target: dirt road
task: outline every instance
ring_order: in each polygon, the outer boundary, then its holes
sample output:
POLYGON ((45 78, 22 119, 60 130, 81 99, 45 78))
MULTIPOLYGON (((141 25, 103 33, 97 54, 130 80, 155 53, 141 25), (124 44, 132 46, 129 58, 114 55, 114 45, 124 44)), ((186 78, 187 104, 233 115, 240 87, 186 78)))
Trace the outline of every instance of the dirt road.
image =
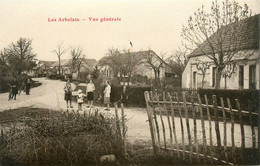
MULTIPOLYGON (((61 111, 62 110, 66 110, 66 103, 64 100, 64 93, 63 88, 66 83, 59 80, 50 80, 46 78, 34 78, 34 80, 42 83, 42 85, 38 87, 31 89, 31 95, 25 95, 25 93, 21 93, 21 95, 18 95, 17 100, 8 101, 8 93, 4 93, 0 95, 1 106, 0 111, 22 107, 47 108, 61 111)), ((149 126, 147 120, 147 114, 145 110, 146 109, 130 108, 125 109, 126 118, 128 119, 127 124, 128 129, 127 133, 127 137, 130 143, 134 143, 136 141, 150 141, 150 131, 149 126)), ((250 126, 245 126, 246 142, 246 147, 252 147, 252 142, 251 131, 250 126)), ((235 141, 236 146, 241 146, 240 137, 240 127, 237 123, 235 126, 235 141)), ((180 144, 181 138, 180 119, 175 117, 177 137, 180 144)), ((198 139, 202 144, 202 130, 200 124, 200 120, 197 120, 198 139)), ((230 123, 227 126, 227 145, 231 147, 231 140, 230 123)), ((167 140, 170 138, 169 134, 167 118, 165 116, 163 119, 165 124, 167 140)), ((105 113, 114 114, 114 108, 109 112, 104 111, 104 108, 98 107, 99 110, 105 113)), ((213 144, 216 144, 216 138, 214 128, 213 129, 213 144)), ((222 136, 223 127, 223 123, 220 123, 221 139, 223 138, 222 136)), ((191 131, 193 131, 193 121, 194 120, 190 119, 191 131)), ((208 121, 205 121, 206 130, 208 131, 209 126, 208 121)), ((74 108, 77 108, 77 104, 73 103, 74 108)), ((207 139, 209 137, 209 133, 207 133, 207 139)), ((163 140, 162 137, 162 132, 161 135, 161 140, 163 140)), ((256 128, 256 136, 257 134, 257 130, 256 128)), ((209 139, 207 141, 209 144, 209 139)), ((214 123, 211 125, 214 126, 214 123)), ((187 138, 187 135, 184 136, 187 138)), ((187 140, 185 143, 187 144, 187 140)), ((161 126, 158 127, 162 128, 161 126)), ((75 87, 75 85, 72 86, 75 87)))
MULTIPOLYGON (((66 103, 64 99, 64 92, 63 88, 66 83, 59 80, 50 80, 46 78, 34 78, 34 80, 42 83, 42 85, 38 87, 31 89, 30 95, 26 95, 23 91, 20 95, 17 95, 17 100, 12 100, 8 101, 8 93, 4 93, 0 94, 1 107, 0 111, 22 107, 45 108, 57 110, 61 111, 62 110, 66 110, 66 103)), ((144 109, 125 109, 126 114, 129 121, 127 122, 128 130, 128 137, 131 142, 140 139, 145 141, 150 140, 150 136, 148 123, 146 122, 147 118, 144 109)), ((110 112, 105 112, 103 107, 98 107, 99 110, 105 113, 114 114, 113 108, 110 112)), ((73 102, 73 107, 77 109, 77 103, 73 102)), ((73 84, 73 89, 75 86, 73 84)))

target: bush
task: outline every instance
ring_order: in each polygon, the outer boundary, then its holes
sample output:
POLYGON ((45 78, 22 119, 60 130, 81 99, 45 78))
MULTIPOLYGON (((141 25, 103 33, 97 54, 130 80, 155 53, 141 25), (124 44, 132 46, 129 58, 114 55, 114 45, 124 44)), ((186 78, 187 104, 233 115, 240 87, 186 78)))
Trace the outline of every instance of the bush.
POLYGON ((51 74, 53 75, 49 75, 48 78, 56 80, 60 79, 61 80, 65 80, 65 77, 63 75, 55 74, 51 74))
MULTIPOLYGON (((45 109, 37 109, 23 108, 20 109, 3 112, 0 118, 0 123, 6 130, 1 136, 0 142, 1 152, 1 156, 10 159, 18 161, 18 163, 23 162, 34 165, 83 165, 90 164, 94 165, 98 164, 100 155, 113 154, 118 158, 122 158, 122 150, 117 141, 114 126, 114 117, 105 117, 101 114, 97 113, 86 116, 75 114, 69 114, 68 116, 60 112, 52 111, 45 109)), ((11 163, 6 163, 7 165, 11 163)))
MULTIPOLYGON (((140 86, 132 85, 127 87, 128 93, 128 105, 138 107, 144 107, 146 106, 145 102, 144 93, 146 91, 150 91, 151 89, 151 87, 149 86, 140 86)), ((112 85, 111 90, 111 102, 115 102, 119 100, 120 100, 122 91, 122 86, 117 85, 112 85)))
POLYGON ((212 95, 216 95, 218 104, 219 106, 221 105, 220 101, 220 97, 223 97, 225 105, 225 107, 228 107, 226 100, 228 98, 230 98, 232 108, 237 109, 235 99, 238 99, 242 110, 249 110, 249 106, 253 107, 252 108, 253 113, 254 112, 258 112, 259 106, 259 99, 260 91, 258 90, 235 90, 217 89, 199 89, 199 93, 201 97, 203 103, 205 103, 204 96, 204 94, 206 94, 209 100, 209 103, 212 104, 212 95), (251 104, 249 105, 248 100, 252 101, 251 102, 251 104))
MULTIPOLYGON (((10 87, 8 84, 9 83, 13 81, 13 77, 9 75, 10 76, 3 76, 5 77, 0 76, 0 93, 4 93, 9 91, 10 87)), ((18 85, 19 86, 21 86, 21 83, 26 81, 26 80, 29 76, 27 74, 23 74, 17 77, 18 85)), ((36 85, 33 84, 32 87, 40 86, 38 84, 36 85)))

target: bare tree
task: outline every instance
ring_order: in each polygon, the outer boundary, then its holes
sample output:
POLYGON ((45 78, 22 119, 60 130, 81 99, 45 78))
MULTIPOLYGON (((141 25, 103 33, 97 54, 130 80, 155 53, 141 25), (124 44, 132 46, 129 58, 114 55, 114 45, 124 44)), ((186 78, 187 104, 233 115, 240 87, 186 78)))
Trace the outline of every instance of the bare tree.
POLYGON ((172 70, 173 71, 177 73, 180 77, 182 76, 182 72, 183 72, 187 64, 188 60, 187 55, 188 55, 187 51, 188 53, 187 49, 183 48, 182 50, 179 46, 178 48, 179 49, 175 51, 173 55, 170 56, 167 60, 168 63, 172 70))
POLYGON ((67 50, 66 50, 64 46, 60 43, 59 45, 58 43, 57 49, 53 50, 52 52, 56 54, 58 58, 58 64, 59 62, 58 71, 60 75, 61 72, 61 66, 60 62, 61 60, 61 56, 66 53, 67 50))
POLYGON ((141 60, 141 58, 135 53, 128 52, 127 50, 123 50, 122 54, 118 49, 116 49, 112 48, 108 50, 107 56, 103 58, 99 61, 99 65, 103 66, 106 65, 110 66, 113 71, 115 77, 119 77, 117 76, 119 75, 120 80, 127 77, 127 80, 128 84, 131 80, 132 76, 132 74, 135 68, 139 63, 141 60))
POLYGON ((22 72, 31 70, 36 64, 35 65, 34 59, 36 55, 36 54, 33 53, 32 42, 32 40, 24 38, 20 38, 16 43, 12 43, 6 48, 1 53, 1 59, 2 63, 5 63, 11 71, 13 76, 17 76, 21 74, 22 72))
POLYGON ((5 52, 5 48, 3 52, 2 50, 0 53, 0 75, 3 76, 6 74, 7 74, 9 68, 7 60, 8 56, 5 52))
POLYGON ((247 18, 251 15, 251 11, 249 14, 249 9, 246 3, 242 8, 236 1, 232 1, 227 0, 220 5, 216 0, 212 2, 212 3, 210 12, 206 12, 203 6, 194 12, 194 16, 191 16, 188 21, 188 24, 182 28, 182 37, 187 43, 185 47, 195 51, 192 53, 200 52, 207 57, 213 62, 216 67, 216 83, 215 88, 218 89, 220 88, 220 83, 222 72, 227 65, 231 64, 234 56, 238 51, 242 50, 244 46, 243 43, 247 36, 247 33, 240 33, 241 31, 246 29, 250 23, 247 18), (247 19, 247 21, 244 20, 247 19))
POLYGON ((234 62, 229 64, 228 64, 222 72, 222 76, 224 77, 225 83, 225 90, 227 87, 227 78, 231 78, 232 75, 235 71, 236 67, 236 63, 234 62))
POLYGON ((83 54, 83 47, 82 49, 79 45, 78 47, 71 47, 71 49, 70 53, 72 57, 72 68, 77 70, 78 76, 79 78, 80 76, 80 72, 82 65, 84 62, 85 58, 85 54, 83 54))
POLYGON ((160 55, 161 56, 157 56, 152 50, 149 50, 149 53, 146 58, 145 63, 147 66, 151 68, 154 72, 155 80, 155 85, 160 84, 160 74, 162 67, 163 69, 164 63, 165 63, 163 59, 166 54, 166 53, 161 52, 160 55))
POLYGON ((202 88, 204 88, 205 80, 204 82, 205 78, 206 74, 207 74, 207 70, 209 70, 211 65, 212 65, 212 62, 207 61, 209 62, 207 62, 197 59, 195 63, 192 65, 196 65, 197 70, 198 70, 202 73, 197 73, 201 75, 202 75, 202 88))
POLYGON ((123 58, 125 59, 123 64, 123 68, 125 68, 128 75, 128 79, 127 82, 129 83, 132 77, 132 74, 135 68, 139 63, 140 65, 140 63, 142 59, 139 57, 142 56, 135 53, 132 53, 132 52, 124 50, 124 52, 126 56, 123 58))

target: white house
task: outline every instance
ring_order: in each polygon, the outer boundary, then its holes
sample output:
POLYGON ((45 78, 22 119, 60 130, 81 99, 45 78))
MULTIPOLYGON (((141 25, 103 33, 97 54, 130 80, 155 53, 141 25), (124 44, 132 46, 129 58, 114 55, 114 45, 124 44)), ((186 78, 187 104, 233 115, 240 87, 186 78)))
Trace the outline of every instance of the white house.
MULTIPOLYGON (((260 64, 259 37, 260 39, 259 32, 259 24, 260 14, 253 16, 245 21, 251 21, 248 27, 244 29, 237 35, 243 34, 247 34, 246 39, 247 40, 243 40, 243 49, 237 52, 232 59, 234 65, 226 66, 226 70, 228 67, 234 69, 233 73, 227 77, 222 76, 220 84, 220 88, 233 89, 259 89, 259 76, 260 64)), ((195 49, 188 57, 188 62, 182 75, 182 88, 202 88, 202 78, 201 71, 197 67, 198 61, 209 62, 213 61, 206 56, 205 51, 203 54, 199 49, 195 49)), ((206 72, 204 83, 204 88, 214 88, 216 83, 216 68, 213 63, 206 72)), ((228 44, 228 42, 225 43, 228 44)))

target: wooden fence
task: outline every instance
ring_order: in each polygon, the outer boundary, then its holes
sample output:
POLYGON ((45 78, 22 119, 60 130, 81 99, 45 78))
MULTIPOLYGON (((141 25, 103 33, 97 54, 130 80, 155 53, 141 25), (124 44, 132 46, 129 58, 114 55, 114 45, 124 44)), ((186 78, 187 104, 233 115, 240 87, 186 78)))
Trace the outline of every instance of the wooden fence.
POLYGON ((160 154, 162 150, 170 151, 172 156, 176 156, 181 159, 185 160, 188 158, 190 163, 221 164, 227 164, 231 165, 238 164, 255 164, 259 163, 258 158, 258 141, 257 137, 258 127, 256 122, 258 115, 257 113, 253 113, 249 105, 249 111, 240 110, 240 104, 237 99, 236 102, 238 110, 232 109, 229 98, 224 100, 221 96, 219 99, 214 95, 212 97, 212 103, 210 104, 206 95, 204 97, 205 103, 202 103, 200 95, 192 91, 192 93, 182 92, 181 93, 175 92, 172 94, 163 92, 162 94, 150 91, 144 92, 147 109, 147 114, 149 123, 152 142, 154 153, 156 155, 160 154), (221 105, 219 107, 216 100, 220 100, 221 105))

